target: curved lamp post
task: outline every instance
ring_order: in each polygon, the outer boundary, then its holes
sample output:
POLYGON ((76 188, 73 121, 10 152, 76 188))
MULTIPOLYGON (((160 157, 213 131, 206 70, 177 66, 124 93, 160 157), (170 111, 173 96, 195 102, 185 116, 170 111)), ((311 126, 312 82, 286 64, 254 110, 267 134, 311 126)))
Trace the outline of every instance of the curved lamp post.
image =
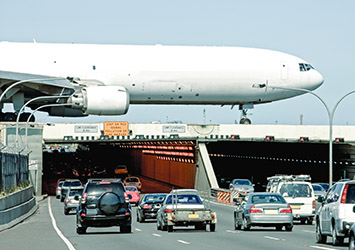
POLYGON ((336 109, 342 100, 343 100, 348 96, 354 93, 355 93, 355 90, 352 91, 346 94, 336 103, 335 107, 331 111, 329 108, 322 98, 310 90, 300 88, 296 88, 277 86, 268 86, 265 84, 254 84, 253 87, 256 88, 268 88, 285 90, 298 91, 307 93, 311 94, 319 99, 326 109, 328 115, 329 121, 329 185, 332 186, 333 182, 333 129, 333 119, 336 109))
POLYGON ((32 116, 39 110, 43 108, 49 107, 53 107, 64 106, 75 104, 73 103, 61 103, 59 104, 46 104, 41 106, 37 108, 31 113, 26 122, 25 133, 25 144, 28 149, 28 124, 32 116))
POLYGON ((19 119, 22 112, 26 106, 30 103, 34 101, 46 99, 55 99, 64 98, 68 98, 71 96, 66 96, 60 95, 62 96, 42 96, 34 98, 25 103, 21 108, 17 116, 16 123, 16 138, 15 142, 17 146, 18 142, 18 129, 19 119))

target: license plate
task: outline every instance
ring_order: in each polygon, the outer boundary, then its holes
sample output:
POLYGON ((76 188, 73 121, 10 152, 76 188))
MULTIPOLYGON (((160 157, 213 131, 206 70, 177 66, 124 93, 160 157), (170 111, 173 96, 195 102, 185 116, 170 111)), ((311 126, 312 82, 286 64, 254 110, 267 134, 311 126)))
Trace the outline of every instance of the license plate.
POLYGON ((265 214, 276 214, 279 212, 277 210, 271 209, 267 209, 269 210, 264 210, 265 214))
POLYGON ((189 213, 188 218, 192 219, 196 219, 199 218, 199 214, 190 214, 189 213))
POLYGON ((292 205, 291 208, 294 209, 300 209, 302 207, 298 205, 292 205))

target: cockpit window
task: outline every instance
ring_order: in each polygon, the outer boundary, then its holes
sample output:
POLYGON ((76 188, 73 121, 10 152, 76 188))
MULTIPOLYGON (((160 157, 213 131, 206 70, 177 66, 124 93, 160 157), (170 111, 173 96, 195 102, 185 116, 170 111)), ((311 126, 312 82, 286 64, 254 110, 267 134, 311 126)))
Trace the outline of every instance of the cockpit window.
POLYGON ((314 69, 314 67, 310 64, 299 63, 299 68, 301 72, 304 71, 308 71, 312 69, 314 69))

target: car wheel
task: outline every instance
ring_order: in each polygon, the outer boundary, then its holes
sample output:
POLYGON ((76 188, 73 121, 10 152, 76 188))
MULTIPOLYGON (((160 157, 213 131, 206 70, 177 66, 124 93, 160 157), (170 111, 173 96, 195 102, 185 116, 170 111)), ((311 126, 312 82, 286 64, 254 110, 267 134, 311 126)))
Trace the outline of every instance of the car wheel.
POLYGON ((216 224, 210 224, 210 232, 215 232, 216 228, 216 224))
POLYGON ((170 225, 168 226, 167 227, 167 231, 169 232, 173 232, 173 227, 174 226, 170 225))
POLYGON ((351 234, 349 238, 349 245, 348 249, 351 250, 355 250, 355 239, 353 234, 351 234))
POLYGON ((245 216, 243 219, 242 230, 246 231, 249 230, 250 230, 250 224, 249 226, 246 218, 245 216))
POLYGON ((64 213, 65 215, 69 215, 69 210, 65 209, 64 208, 64 213))
POLYGON ((282 231, 282 226, 276 226, 276 230, 278 231, 282 231))
POLYGON ((317 220, 316 225, 316 242, 319 243, 326 243, 327 236, 322 234, 321 231, 319 222, 317 220))
POLYGON ((87 229, 86 227, 77 227, 76 231, 78 235, 79 234, 85 234, 87 229))
POLYGON ((140 222, 139 217, 139 213, 137 211, 137 215, 136 218, 137 222, 140 222))
POLYGON ((343 237, 337 236, 337 234, 336 229, 334 225, 333 224, 331 229, 332 231, 332 244, 335 246, 342 244, 344 239, 343 237))
POLYGON ((120 232, 123 233, 131 233, 131 225, 121 225, 120 228, 120 232))
POLYGON ((292 225, 286 225, 285 227, 286 231, 290 231, 288 232, 292 231, 293 227, 292 225))
POLYGON ((306 221, 308 225, 312 225, 313 219, 314 218, 308 218, 306 221))
POLYGON ((240 226, 236 218, 234 216, 234 226, 235 230, 240 230, 241 228, 241 224, 240 226))

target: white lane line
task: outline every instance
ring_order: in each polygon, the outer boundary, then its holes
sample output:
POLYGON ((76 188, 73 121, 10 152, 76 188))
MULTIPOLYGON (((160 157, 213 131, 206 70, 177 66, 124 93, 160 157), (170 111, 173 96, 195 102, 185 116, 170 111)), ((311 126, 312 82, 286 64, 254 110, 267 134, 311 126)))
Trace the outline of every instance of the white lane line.
POLYGON ((277 238, 269 236, 264 236, 264 238, 272 240, 280 241, 282 239, 278 238, 277 238))
POLYGON ((192 243, 188 242, 181 240, 176 240, 179 242, 183 244, 190 245, 192 243))
POLYGON ((50 215, 53 227, 58 235, 64 242, 70 250, 75 250, 74 246, 70 243, 70 242, 63 234, 59 229, 57 226, 56 221, 53 215, 51 207, 51 202, 50 204, 51 197, 48 197, 48 205, 49 215, 50 215))
POLYGON ((135 228, 136 231, 141 232, 142 230, 138 228, 135 228))
POLYGON ((158 237, 162 237, 162 235, 154 233, 151 235, 158 237))
POLYGON ((311 248, 321 249, 326 250, 335 250, 337 249, 325 247, 319 246, 308 246, 311 248))
POLYGON ((315 231, 307 230, 302 230, 303 232, 310 233, 315 233, 315 231))
POLYGON ((236 234, 241 232, 229 230, 226 230, 226 232, 236 234))

